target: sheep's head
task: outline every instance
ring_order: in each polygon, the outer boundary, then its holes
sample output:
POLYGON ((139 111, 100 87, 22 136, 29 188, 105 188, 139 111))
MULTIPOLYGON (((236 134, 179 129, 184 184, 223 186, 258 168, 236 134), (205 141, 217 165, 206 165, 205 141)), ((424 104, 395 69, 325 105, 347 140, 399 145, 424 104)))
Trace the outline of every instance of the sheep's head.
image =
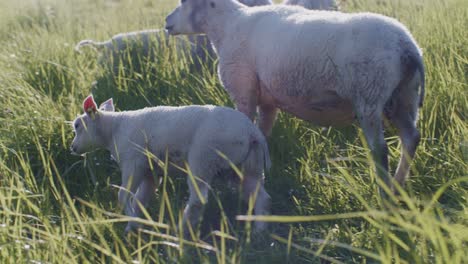
POLYGON ((166 25, 165 27, 169 34, 173 35, 184 34, 198 34, 203 33, 203 25, 206 23, 207 9, 213 7, 209 7, 215 5, 214 0, 181 0, 181 1, 178 7, 166 17, 166 25))
POLYGON ((112 99, 110 99, 100 105, 99 110, 91 94, 84 100, 83 105, 83 109, 85 113, 77 117, 73 122, 73 127, 75 134, 75 136, 71 145, 71 150, 74 154, 78 154, 80 155, 94 150, 98 148, 103 145, 104 139, 98 129, 100 119, 100 115, 102 115, 102 111, 114 111, 114 107, 112 99))
MULTIPOLYGON (((165 27, 169 34, 173 35, 186 34, 200 34, 205 33, 205 27, 207 22, 207 18, 217 14, 222 16, 223 9, 238 6, 240 6, 238 2, 233 0, 181 0, 181 1, 178 7, 166 17, 166 25, 165 27)), ((273 3, 269 0, 239 0, 240 3, 249 6, 267 5, 273 3)))

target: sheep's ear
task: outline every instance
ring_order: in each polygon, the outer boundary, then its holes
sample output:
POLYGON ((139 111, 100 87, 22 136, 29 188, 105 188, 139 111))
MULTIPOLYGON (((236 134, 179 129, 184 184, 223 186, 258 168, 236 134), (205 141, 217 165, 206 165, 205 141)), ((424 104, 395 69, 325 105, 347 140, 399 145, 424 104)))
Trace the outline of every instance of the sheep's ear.
POLYGON ((99 110, 111 112, 114 112, 115 110, 113 102, 113 99, 111 98, 101 104, 99 107, 99 110))
POLYGON ((94 100, 92 95, 90 95, 84 100, 83 105, 83 109, 86 114, 90 115, 94 115, 97 111, 97 106, 94 100))

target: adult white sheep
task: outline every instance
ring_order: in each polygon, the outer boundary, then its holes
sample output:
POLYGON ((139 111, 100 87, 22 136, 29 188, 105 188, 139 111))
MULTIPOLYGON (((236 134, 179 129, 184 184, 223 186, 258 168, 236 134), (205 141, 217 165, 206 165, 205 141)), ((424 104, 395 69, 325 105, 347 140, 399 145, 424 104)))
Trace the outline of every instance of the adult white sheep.
MULTIPOLYGON (((231 108, 211 106, 196 106, 174 107, 161 106, 133 111, 115 112, 112 99, 107 100, 98 109, 91 95, 83 103, 84 114, 76 118, 73 123, 75 134, 71 147, 72 153, 81 154, 100 148, 109 150, 118 163, 122 174, 122 188, 118 193, 119 202, 125 209, 126 215, 139 216, 141 212, 138 202, 146 206, 156 187, 153 178, 149 159, 145 152, 149 151, 164 162, 167 151, 170 164, 185 168, 185 161, 196 179, 188 177, 189 199, 184 211, 183 219, 184 227, 190 223, 193 228, 197 225, 205 202, 208 198, 209 184, 216 175, 231 169, 229 161, 242 170, 243 176, 241 180, 243 196, 247 200, 257 191, 254 207, 254 214, 267 214, 269 210, 269 196, 263 186, 264 180, 263 171, 270 168, 270 162, 266 140, 260 130, 243 114, 231 108), (132 203, 129 192, 136 195, 132 203)), ((126 228, 126 233, 138 226, 130 221, 126 228)), ((259 231, 265 228, 265 223, 257 222, 255 228, 259 231)), ((189 228, 183 230, 187 236, 189 228)), ((158 167, 156 163, 152 167, 158 167)))
POLYGON ((296 5, 301 6, 307 9, 316 10, 338 10, 338 5, 336 1, 334 0, 285 0, 282 4, 289 5, 296 5))
POLYGON ((219 77, 239 110, 254 120, 258 105, 259 111, 259 126, 265 135, 269 135, 275 120, 278 108, 291 113, 300 118, 322 126, 339 126, 350 125, 357 119, 363 131, 373 156, 380 177, 389 185, 387 145, 384 137, 382 119, 384 114, 398 130, 402 143, 402 154, 395 178, 399 184, 403 185, 420 138, 416 125, 418 109, 422 104, 424 95, 424 70, 421 51, 408 30, 396 20, 381 15, 368 13, 349 14, 332 11, 314 11, 292 6, 276 5, 249 8, 231 0, 185 0, 166 19, 166 29, 173 35, 206 33, 212 42, 219 58, 219 77))

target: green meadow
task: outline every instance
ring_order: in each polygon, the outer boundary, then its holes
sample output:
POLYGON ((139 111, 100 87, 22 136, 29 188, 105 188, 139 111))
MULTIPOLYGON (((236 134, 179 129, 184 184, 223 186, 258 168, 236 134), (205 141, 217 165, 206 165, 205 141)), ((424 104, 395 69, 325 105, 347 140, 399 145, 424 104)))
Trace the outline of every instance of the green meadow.
MULTIPOLYGON (((0 5, 0 263, 454 263, 468 263, 468 2, 464 0, 347 0, 341 5, 344 12, 371 11, 395 17, 408 27, 423 50, 426 69, 426 96, 418 124, 422 137, 407 184, 399 197, 391 196, 387 202, 382 201, 376 190, 381 183, 376 177, 369 152, 358 127, 322 129, 282 112, 268 141, 273 166, 266 174, 266 188, 272 198, 272 215, 263 219, 271 222, 267 233, 255 234, 251 233, 251 205, 240 200, 239 193, 223 183, 223 179, 214 180, 197 240, 184 240, 178 231, 183 207, 188 196, 186 178, 160 174, 161 185, 140 222, 145 228, 138 233, 124 238, 124 228, 128 220, 117 203, 117 187, 120 183, 120 170, 106 151, 97 151, 82 157, 71 155, 69 148, 74 135, 70 123, 82 110, 82 100, 92 92, 98 104, 112 96, 118 111, 161 105, 211 104, 234 106, 216 76, 216 61, 207 63, 200 72, 193 72, 190 59, 176 55, 173 45, 155 48, 154 59, 145 58, 130 50, 122 55, 125 62, 116 73, 100 62, 98 53, 84 48, 81 54, 74 50, 75 44, 83 39, 107 40, 116 33, 163 27, 165 16, 177 5, 177 1, 147 0, 1 0, 0 5)), ((400 143, 392 129, 388 129, 387 137, 390 153, 390 169, 394 173, 400 154, 400 143)))

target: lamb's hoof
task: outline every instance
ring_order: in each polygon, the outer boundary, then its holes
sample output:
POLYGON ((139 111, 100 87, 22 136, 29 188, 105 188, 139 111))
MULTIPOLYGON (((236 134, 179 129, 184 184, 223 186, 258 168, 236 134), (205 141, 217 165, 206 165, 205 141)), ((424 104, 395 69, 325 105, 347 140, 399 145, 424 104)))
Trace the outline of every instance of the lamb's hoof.
POLYGON ((130 228, 127 226, 124 231, 124 236, 128 236, 136 232, 135 231, 133 228, 130 228))
POLYGON ((250 240, 254 248, 258 247, 259 248, 264 248, 269 246, 273 241, 270 233, 267 229, 261 230, 256 230, 254 229, 250 235, 250 240))
POLYGON ((130 223, 128 223, 124 231, 124 236, 127 237, 133 235, 137 235, 140 229, 141 229, 141 225, 140 224, 130 223))
POLYGON ((184 228, 183 235, 183 239, 187 241, 196 241, 198 239, 197 234, 198 233, 192 233, 188 230, 186 229, 188 228, 184 228))
POLYGON ((396 184, 393 184, 391 188, 393 195, 399 198, 401 197, 401 196, 400 190, 404 190, 402 189, 405 187, 403 183, 395 183, 400 186, 398 187, 394 185, 396 184))

